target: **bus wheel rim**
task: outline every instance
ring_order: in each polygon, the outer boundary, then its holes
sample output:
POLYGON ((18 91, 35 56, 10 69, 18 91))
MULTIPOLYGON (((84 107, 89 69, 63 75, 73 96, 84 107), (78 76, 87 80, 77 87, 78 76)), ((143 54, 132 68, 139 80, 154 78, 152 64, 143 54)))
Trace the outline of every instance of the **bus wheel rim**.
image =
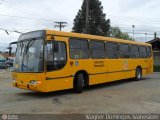
POLYGON ((139 70, 138 72, 138 77, 137 75, 138 79, 141 79, 141 74, 139 70))

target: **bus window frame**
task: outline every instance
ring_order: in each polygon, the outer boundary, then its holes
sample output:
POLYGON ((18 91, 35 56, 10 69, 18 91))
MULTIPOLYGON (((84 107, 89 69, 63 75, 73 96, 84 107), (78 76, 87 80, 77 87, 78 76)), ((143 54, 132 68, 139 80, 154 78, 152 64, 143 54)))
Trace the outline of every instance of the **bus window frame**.
POLYGON ((150 55, 148 57, 148 50, 147 53, 147 58, 151 58, 153 56, 152 52, 153 54, 152 50, 152 46, 146 46, 146 51, 148 47, 149 49, 150 47, 150 55))
MULTIPOLYGON (((126 43, 119 43, 119 59, 131 59, 130 50, 130 45, 132 44, 126 43), (129 49, 128 54, 129 52, 129 57, 124 58, 126 57, 121 57, 120 45, 127 45, 129 49)), ((124 52, 124 51, 123 50, 123 52, 124 52)))
POLYGON ((119 44, 121 43, 117 42, 107 41, 105 46, 106 48, 106 59, 113 60, 120 59, 119 44), (117 58, 108 58, 107 55, 107 44, 110 43, 117 44, 117 49, 118 47, 117 54, 117 58))
MULTIPOLYGON (((62 41, 56 40, 54 38, 51 40, 46 40, 45 45, 45 47, 46 47, 47 43, 49 42, 53 42, 54 44, 55 41, 59 43, 60 42, 64 43, 65 45, 66 53, 65 51, 66 55, 66 62, 64 66, 60 69, 48 71, 47 68, 47 64, 46 57, 47 53, 45 53, 47 51, 45 50, 46 48, 45 49, 44 47, 44 57, 45 65, 44 63, 45 67, 44 65, 45 71, 45 73, 51 73, 49 72, 59 71, 63 69, 67 66, 68 58, 67 44, 66 41, 62 41)), ((54 59, 54 48, 53 50, 53 61, 54 59)))
POLYGON ((90 57, 91 59, 96 60, 96 59, 99 60, 104 59, 102 60, 107 59, 106 52, 106 41, 102 40, 91 39, 89 42, 90 57), (104 43, 104 47, 105 57, 103 58, 93 58, 91 54, 91 46, 90 42, 94 42, 93 41, 99 42, 103 42, 104 43))
POLYGON ((86 38, 82 38, 74 37, 70 37, 68 42, 69 52, 69 56, 71 60, 86 60, 91 58, 90 53, 89 40, 86 38), (72 58, 71 55, 70 40, 72 40, 73 39, 78 40, 87 41, 88 55, 88 57, 86 58, 72 58))
MULTIPOLYGON (((142 59, 147 59, 148 58, 147 53, 147 47, 144 45, 139 45, 139 54, 140 54, 139 58, 142 59), (146 56, 144 57, 141 56, 141 54, 140 47, 144 47, 146 52, 146 56)), ((143 51, 143 53, 144 53, 144 52, 143 51)))
POLYGON ((130 58, 133 59, 140 59, 140 54, 139 45, 137 44, 130 44, 130 58), (138 48, 138 57, 136 58, 137 57, 132 57, 131 52, 132 54, 131 49, 132 46, 136 47, 135 46, 138 48))

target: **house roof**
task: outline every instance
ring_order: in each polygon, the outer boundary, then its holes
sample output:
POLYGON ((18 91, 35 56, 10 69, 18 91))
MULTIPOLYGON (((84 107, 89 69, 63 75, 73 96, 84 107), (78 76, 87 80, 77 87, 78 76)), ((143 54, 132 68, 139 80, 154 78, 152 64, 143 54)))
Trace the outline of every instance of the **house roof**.
POLYGON ((0 55, 1 55, 6 58, 13 57, 14 57, 13 53, 10 57, 9 53, 0 53, 0 55))
POLYGON ((153 49, 156 50, 160 51, 160 38, 155 38, 157 39, 154 39, 150 41, 146 42, 150 44, 151 44, 153 49))
POLYGON ((155 42, 160 42, 160 38, 155 38, 157 39, 154 39, 150 41, 146 42, 151 44, 155 42))
POLYGON ((0 54, 0 59, 5 59, 5 57, 4 56, 0 54))

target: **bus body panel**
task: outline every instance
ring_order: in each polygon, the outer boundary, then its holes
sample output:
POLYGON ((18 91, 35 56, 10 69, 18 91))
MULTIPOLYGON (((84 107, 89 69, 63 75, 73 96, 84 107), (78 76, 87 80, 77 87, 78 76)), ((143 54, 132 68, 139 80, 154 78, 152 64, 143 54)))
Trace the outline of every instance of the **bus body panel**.
POLYGON ((89 35, 73 33, 68 33, 56 31, 46 30, 46 40, 55 40, 65 42, 66 46, 67 54, 67 62, 65 66, 62 69, 58 70, 40 73, 23 73, 13 72, 12 76, 13 76, 14 81, 15 79, 17 81, 13 83, 13 86, 23 89, 25 89, 42 92, 49 92, 53 91, 69 89, 73 88, 74 78, 77 72, 82 71, 86 71, 89 77, 89 85, 92 85, 104 83, 119 80, 126 79, 135 77, 136 68, 141 66, 143 76, 149 74, 153 72, 153 57, 141 59, 131 59, 133 58, 125 59, 90 59, 92 58, 86 59, 71 59, 70 56, 69 41, 70 37, 79 38, 86 38, 91 40, 94 39, 106 41, 118 42, 132 44, 136 44, 140 45, 151 46, 151 45, 144 43, 137 43, 132 41, 128 41, 111 38, 89 35), (32 80, 42 81, 40 85, 29 85, 29 82, 32 80))
POLYGON ((13 72, 12 75, 13 80, 16 80, 16 82, 13 82, 13 86, 16 87, 23 89, 36 91, 43 92, 44 88, 44 83, 45 77, 44 73, 21 73, 13 72), (31 81, 34 80, 41 81, 41 84, 35 86, 31 85, 30 86, 30 81, 31 81))

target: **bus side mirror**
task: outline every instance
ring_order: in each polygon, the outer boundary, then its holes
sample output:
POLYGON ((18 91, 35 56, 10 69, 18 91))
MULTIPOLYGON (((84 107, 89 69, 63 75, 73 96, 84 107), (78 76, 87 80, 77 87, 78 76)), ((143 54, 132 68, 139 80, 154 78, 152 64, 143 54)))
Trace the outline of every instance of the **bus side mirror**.
POLYGON ((54 41, 54 52, 60 51, 59 50, 59 45, 57 41, 54 41))
POLYGON ((10 46, 16 44, 16 46, 18 42, 17 41, 15 42, 10 43, 8 48, 6 49, 9 49, 9 56, 11 56, 12 52, 12 47, 10 46))

